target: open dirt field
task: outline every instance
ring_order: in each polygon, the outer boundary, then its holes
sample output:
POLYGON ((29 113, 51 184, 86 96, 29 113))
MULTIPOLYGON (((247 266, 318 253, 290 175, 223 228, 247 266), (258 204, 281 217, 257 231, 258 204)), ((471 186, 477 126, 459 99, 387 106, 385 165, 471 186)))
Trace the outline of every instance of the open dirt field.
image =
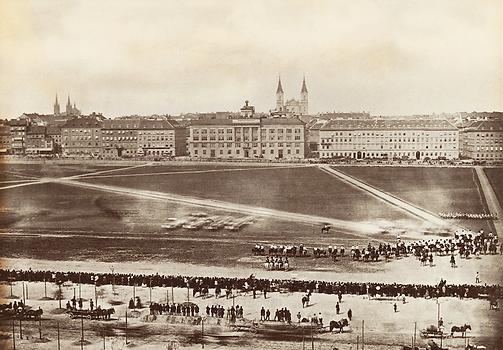
MULTIPOLYGON (((365 347, 369 349, 401 349, 401 345, 410 345, 416 321, 417 329, 417 344, 425 347, 426 341, 419 336, 419 330, 436 323, 438 310, 448 330, 454 325, 469 323, 473 330, 468 334, 471 343, 483 344, 497 350, 503 329, 499 312, 488 310, 487 302, 482 300, 461 300, 453 298, 441 298, 439 310, 436 299, 406 299, 405 303, 391 299, 374 298, 370 300, 365 296, 343 295, 340 314, 335 313, 336 295, 313 294, 309 307, 303 309, 300 302, 301 293, 270 293, 265 301, 261 294, 255 300, 250 293, 236 296, 234 304, 243 306, 245 320, 238 323, 250 325, 250 321, 260 321, 260 307, 271 310, 273 316, 276 309, 285 307, 290 310, 295 322, 298 311, 302 317, 321 316, 325 323, 345 317, 350 308, 354 318, 344 334, 331 333, 313 334, 314 348, 331 349, 331 345, 343 349, 355 349, 356 337, 361 335, 364 326, 365 347), (393 312, 393 305, 396 301, 399 312, 393 312), (480 323, 481 318, 486 322, 480 323)), ((149 314, 148 308, 128 312, 128 340, 132 344, 125 347, 125 315, 127 302, 133 297, 133 287, 116 286, 114 296, 111 285, 98 287, 98 304, 103 308, 114 307, 115 313, 110 321, 96 321, 84 320, 84 337, 88 342, 85 349, 103 349, 102 333, 106 334, 105 349, 123 349, 133 346, 148 349, 163 346, 172 341, 189 348, 201 348, 201 325, 189 325, 190 317, 161 315, 155 320, 146 321, 145 317, 149 314)), ((57 341, 57 322, 60 326, 60 339, 63 349, 78 349, 81 332, 81 320, 72 320, 64 313, 54 313, 58 306, 58 300, 40 300, 45 294, 43 283, 24 283, 29 292, 27 304, 35 308, 42 307, 44 311, 42 326, 42 337, 47 339, 47 343, 39 343, 38 321, 23 321, 24 340, 16 340, 19 349, 54 349, 57 341)), ((302 349, 302 335, 298 334, 287 340, 272 340, 260 332, 253 335, 249 332, 233 332, 227 319, 219 320, 213 317, 205 317, 205 345, 210 349, 222 348, 231 349, 245 348, 252 349, 270 347, 277 349, 302 349)), ((204 317, 206 306, 220 305, 227 309, 233 305, 232 299, 210 297, 205 299, 193 297, 191 291, 180 289, 137 287, 134 292, 146 305, 150 300, 162 303, 167 301, 181 303, 189 300, 198 304, 204 317)), ((95 297, 93 285, 81 285, 80 290, 78 284, 66 284, 62 289, 64 299, 62 306, 75 295, 85 299, 84 308, 88 308, 88 300, 95 297)), ((442 344, 450 349, 463 349, 466 340, 458 337, 444 339, 442 344)), ((10 322, 0 322, 0 329, 5 336, 13 332, 10 322)), ((48 284, 47 295, 52 298, 57 291, 57 286, 48 284)), ((0 342, 2 349, 8 349, 12 341, 4 338, 0 342)), ((1 298, 6 298, 10 293, 9 286, 3 285, 1 298)), ((22 284, 13 285, 13 294, 22 294, 22 284)), ((310 334, 305 334, 306 347, 311 348, 310 334)), ((16 322, 15 331, 19 337, 19 326, 16 322)))
MULTIPOLYGON (((435 257, 434 267, 424 267, 412 256, 389 262, 363 263, 344 258, 336 262, 322 258, 292 258, 290 272, 264 271, 262 257, 252 256, 251 249, 255 243, 302 243, 308 247, 342 244, 346 246, 363 245, 374 239, 393 242, 399 232, 403 239, 433 238, 450 233, 433 230, 419 219, 312 166, 272 167, 191 164, 184 166, 134 164, 134 168, 51 163, 47 164, 11 164, 0 169, 0 180, 5 182, 1 187, 20 184, 24 186, 1 189, 0 252, 4 267, 84 271, 88 270, 108 272, 112 263, 118 271, 148 273, 181 273, 189 275, 248 276, 253 273, 259 278, 283 278, 367 282, 376 281, 435 284, 443 277, 450 283, 471 284, 477 271, 481 272, 482 283, 503 283, 502 255, 484 256, 479 259, 458 260, 458 269, 449 268, 449 257, 435 257), (281 217, 254 215, 253 223, 235 232, 224 230, 215 231, 178 229, 167 231, 160 228, 168 217, 181 217, 196 212, 240 218, 249 215, 235 210, 239 206, 277 211, 281 217), (347 223, 350 229, 334 226, 328 234, 321 235, 321 219, 302 222, 294 219, 296 215, 347 223), (157 200, 174 196, 223 204, 218 207, 206 208, 181 201, 157 200), (71 181, 50 182, 57 177, 72 177, 71 181), (91 184, 94 188, 76 187, 72 182, 91 184), (122 192, 105 191, 106 186, 120 188, 122 192), (49 182, 27 184, 42 177, 49 182), (128 189, 139 194, 133 196, 125 193, 128 189), (378 229, 371 234, 367 227, 378 229)), ((485 205, 470 168, 401 168, 341 167, 337 168, 428 211, 484 211, 485 205)), ((351 333, 341 335, 327 334, 316 337, 316 347, 327 349, 334 343, 341 349, 355 349, 356 334, 360 334, 361 321, 365 318, 367 349, 398 349, 401 344, 410 344, 415 321, 419 328, 436 322, 436 305, 434 300, 416 299, 399 306, 399 313, 393 314, 391 301, 366 300, 362 297, 345 296, 343 312, 350 306, 355 315, 351 333)), ((486 301, 446 299, 442 301, 442 314, 448 325, 472 322, 472 340, 497 348, 497 335, 503 333, 498 312, 489 312, 486 301)), ((146 350, 173 340, 187 348, 201 348, 199 330, 161 316, 155 323, 141 322, 141 318, 131 318, 132 345, 146 350)), ((333 300, 328 296, 315 294, 311 308, 301 310, 299 300, 302 295, 274 293, 269 300, 252 299, 250 295, 236 298, 235 303, 245 306, 245 319, 256 319, 261 305, 272 308, 288 306, 294 316, 298 311, 322 313, 325 320, 333 318, 333 300)), ((271 340, 245 334, 235 337, 213 320, 207 320, 215 335, 206 338, 206 348, 257 348, 302 349, 302 340, 271 340)), ((33 339, 19 342, 20 349, 54 349, 55 322, 61 320, 69 330, 62 340, 63 348, 80 348, 74 343, 80 335, 79 321, 68 321, 67 316, 47 314, 46 335, 51 341, 45 344, 35 343, 38 333, 35 322, 31 324, 33 339)), ((117 306, 119 319, 107 323, 108 349, 123 349, 123 306, 117 306)), ((55 301, 39 301, 43 291, 41 284, 30 284, 30 305, 50 310, 56 308, 55 301)), ((85 349, 102 349, 101 322, 88 321, 89 343, 85 349)), ((501 193, 498 170, 485 169, 497 195, 501 193)), ((490 229, 490 224, 481 221, 456 223, 475 229, 490 229)), ((464 340, 453 338, 444 343, 453 349, 463 349, 464 340)), ((153 300, 166 301, 166 290, 153 289, 153 300)), ((111 297, 110 286, 103 286, 103 306, 111 297)), ((124 302, 130 298, 131 291, 117 287, 124 302)), ((186 290, 175 290, 175 299, 184 301, 186 290)), ((149 300, 148 288, 139 288, 144 300, 149 300)), ((65 299, 73 294, 73 285, 65 290, 65 299)), ((10 324, 1 323, 2 331, 9 332, 10 324)), ((220 299, 218 303, 228 307, 230 300, 220 299)), ((95 291, 84 286, 86 296, 95 291)), ((197 303, 215 303, 214 298, 197 303)), ((1 292, 7 297, 5 285, 1 292)))

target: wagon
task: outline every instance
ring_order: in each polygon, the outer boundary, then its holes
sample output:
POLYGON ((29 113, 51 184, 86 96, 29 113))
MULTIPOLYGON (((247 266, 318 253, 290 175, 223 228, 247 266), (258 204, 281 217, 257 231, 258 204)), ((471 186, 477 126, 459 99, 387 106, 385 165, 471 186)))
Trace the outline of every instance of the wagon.
POLYGON ((73 319, 77 318, 96 319, 98 318, 98 312, 95 310, 80 310, 74 309, 76 310, 70 310, 66 312, 69 316, 69 317, 73 319))
POLYGON ((444 339, 451 336, 450 335, 450 334, 432 325, 425 329, 421 330, 420 331, 420 336, 424 338, 436 338, 440 339, 440 338, 444 339))
POLYGON ((250 328, 250 332, 253 333, 269 336, 279 336, 283 335, 294 336, 307 336, 312 333, 314 334, 328 332, 328 328, 318 324, 309 322, 297 323, 289 323, 277 321, 267 321, 265 322, 254 322, 250 328))

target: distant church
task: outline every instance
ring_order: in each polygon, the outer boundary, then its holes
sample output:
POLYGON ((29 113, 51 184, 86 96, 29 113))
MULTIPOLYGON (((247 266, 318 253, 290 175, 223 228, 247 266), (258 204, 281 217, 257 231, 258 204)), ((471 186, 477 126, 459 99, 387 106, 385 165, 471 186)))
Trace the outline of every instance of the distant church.
POLYGON ((81 111, 76 107, 76 103, 74 101, 73 106, 70 100, 70 96, 68 96, 65 112, 61 112, 57 94, 56 94, 54 106, 54 115, 57 116, 77 116, 81 115, 81 111))
POLYGON ((281 82, 281 78, 279 77, 277 89, 276 94, 276 109, 270 113, 273 115, 280 116, 293 116, 308 115, 308 93, 306 85, 305 77, 304 76, 300 94, 300 100, 290 99, 285 102, 284 97, 284 93, 281 82))

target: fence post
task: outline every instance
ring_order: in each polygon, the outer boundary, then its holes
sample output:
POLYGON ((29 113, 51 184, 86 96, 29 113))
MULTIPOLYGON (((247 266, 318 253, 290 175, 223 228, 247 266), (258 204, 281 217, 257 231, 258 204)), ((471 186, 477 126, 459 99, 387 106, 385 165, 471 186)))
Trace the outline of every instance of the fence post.
POLYGON ((16 348, 15 333, 15 328, 14 321, 12 321, 12 332, 13 346, 13 350, 17 349, 16 348))
POLYGON ((60 350, 60 331, 59 322, 57 322, 57 349, 60 350))
POLYGON ((127 335, 127 311, 126 309, 125 315, 126 319, 125 317, 125 339, 126 345, 128 344, 127 335))
POLYGON ((42 337, 42 328, 41 319, 39 319, 39 338, 41 341, 42 337))
POLYGON ((21 318, 23 317, 20 317, 19 320, 19 327, 20 335, 20 339, 22 339, 22 322, 21 318))
POLYGON ((81 345, 81 349, 83 349, 84 345, 84 336, 83 321, 83 317, 81 317, 81 343, 80 341, 81 345))

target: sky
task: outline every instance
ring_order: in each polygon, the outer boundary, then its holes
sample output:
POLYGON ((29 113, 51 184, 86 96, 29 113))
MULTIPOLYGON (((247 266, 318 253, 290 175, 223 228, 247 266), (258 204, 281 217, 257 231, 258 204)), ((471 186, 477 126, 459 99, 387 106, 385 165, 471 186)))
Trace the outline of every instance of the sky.
POLYGON ((367 111, 374 115, 404 115, 449 112, 503 110, 503 0, 411 0, 243 1, 239 0, 185 1, 166 0, 162 1, 40 0, 0 0, 0 117, 15 118, 25 112, 51 113, 55 94, 59 94, 60 104, 65 105, 68 93, 84 113, 101 112, 106 116, 164 114, 174 115, 191 112, 236 111, 248 100, 259 111, 266 112, 274 108, 277 79, 281 75, 285 97, 298 99, 304 74, 309 92, 309 113, 367 111))

